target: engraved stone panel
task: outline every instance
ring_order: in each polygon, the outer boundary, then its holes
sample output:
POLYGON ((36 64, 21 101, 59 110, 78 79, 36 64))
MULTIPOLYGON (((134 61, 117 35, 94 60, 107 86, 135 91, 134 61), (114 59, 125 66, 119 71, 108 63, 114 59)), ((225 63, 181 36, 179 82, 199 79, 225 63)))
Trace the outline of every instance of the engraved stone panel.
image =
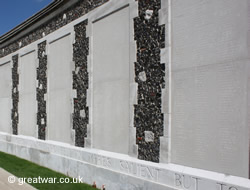
POLYGON ((172 33, 173 47, 172 56, 173 60, 172 65, 172 136, 172 162, 192 167, 205 169, 238 176, 248 177, 249 155, 249 128, 247 124, 246 112, 247 108, 247 74, 249 49, 246 45, 247 33, 249 23, 246 13, 246 1, 229 1, 225 0, 217 1, 204 1, 200 0, 190 1, 174 0, 172 8, 173 18, 173 29, 172 33), (234 16, 236 12, 241 12, 238 16, 234 16))
POLYGON ((129 130, 129 8, 125 8, 108 16, 94 23, 93 24, 93 77, 93 96, 94 100, 93 111, 93 144, 95 148, 99 148, 105 150, 128 154, 129 130))
POLYGON ((71 122, 70 124, 71 98, 72 83, 71 66, 70 66, 72 59, 72 46, 70 36, 67 36, 54 42, 49 44, 48 67, 48 114, 47 112, 48 118, 48 139, 67 143, 71 143, 71 122))
POLYGON ((0 65, 0 131, 11 133, 11 108, 10 110, 11 104, 11 68, 10 61, 9 63, 2 65, 0 65))
POLYGON ((32 52, 20 57, 20 65, 19 63, 20 71, 19 76, 20 80, 19 87, 19 125, 18 134, 30 136, 35 137, 37 137, 37 131, 36 126, 37 128, 36 115, 36 82, 36 52, 32 51, 34 52, 32 52))

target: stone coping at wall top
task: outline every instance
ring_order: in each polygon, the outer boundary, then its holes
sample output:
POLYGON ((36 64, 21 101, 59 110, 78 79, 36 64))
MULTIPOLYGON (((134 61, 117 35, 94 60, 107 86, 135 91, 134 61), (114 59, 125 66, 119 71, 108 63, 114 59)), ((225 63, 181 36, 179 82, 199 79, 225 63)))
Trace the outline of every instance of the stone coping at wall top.
POLYGON ((27 19, 23 22, 12 29, 1 36, 0 37, 0 44, 1 44, 14 36, 18 33, 19 33, 23 30, 39 20, 43 17, 47 15, 52 11, 54 10, 64 2, 64 0, 54 0, 47 6, 38 12, 27 19))

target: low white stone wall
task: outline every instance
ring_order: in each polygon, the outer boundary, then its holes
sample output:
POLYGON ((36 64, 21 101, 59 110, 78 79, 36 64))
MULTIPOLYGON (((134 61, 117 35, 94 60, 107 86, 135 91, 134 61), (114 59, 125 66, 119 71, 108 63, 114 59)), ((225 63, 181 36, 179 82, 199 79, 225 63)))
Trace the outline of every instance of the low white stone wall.
POLYGON ((96 149, 80 148, 66 144, 53 141, 44 141, 36 139, 32 137, 10 135, 6 133, 0 132, 0 150, 23 158, 52 169, 72 177, 82 177, 84 182, 91 184, 96 181, 98 187, 105 183, 107 190, 137 190, 141 189, 146 190, 174 190, 178 189, 201 190, 250 190, 250 182, 248 179, 211 172, 173 164, 158 164, 139 160, 123 154, 113 153, 96 149))

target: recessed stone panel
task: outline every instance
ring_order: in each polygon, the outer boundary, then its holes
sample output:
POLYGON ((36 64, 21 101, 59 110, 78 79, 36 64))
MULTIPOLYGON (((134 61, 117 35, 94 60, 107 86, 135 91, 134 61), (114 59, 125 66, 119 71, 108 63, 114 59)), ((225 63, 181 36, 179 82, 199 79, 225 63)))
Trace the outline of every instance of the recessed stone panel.
POLYGON ((33 50, 33 52, 27 54, 20 57, 20 61, 19 68, 20 71, 19 76, 20 81, 19 86, 19 111, 18 109, 19 115, 19 125, 18 134, 36 137, 37 136, 36 131, 37 133, 36 118, 36 65, 36 54, 33 50))
POLYGON ((173 47, 172 56, 173 60, 172 65, 172 124, 171 126, 172 134, 171 138, 172 162, 197 168, 245 177, 249 177, 249 127, 246 113, 249 100, 247 100, 247 92, 249 65, 249 48, 246 43, 247 39, 246 33, 249 22, 246 15, 246 1, 229 1, 225 0, 217 1, 189 1, 175 0, 172 5, 173 13, 172 18, 173 28, 172 33, 173 47), (236 11, 240 14, 235 16, 236 11))
POLYGON ((71 41, 70 36, 66 36, 54 42, 49 45, 48 68, 48 114, 47 112, 48 120, 48 134, 47 136, 49 140, 53 140, 67 143, 71 143, 71 124, 70 120, 71 114, 71 101, 72 79, 71 72, 72 50, 72 45, 71 41))
POLYGON ((10 110, 11 104, 11 70, 10 61, 8 64, 0 65, 0 131, 11 133, 11 108, 10 110))
POLYGON ((127 7, 99 20, 93 24, 93 102, 93 144, 95 148, 127 154, 128 153, 129 131, 129 9, 127 7))

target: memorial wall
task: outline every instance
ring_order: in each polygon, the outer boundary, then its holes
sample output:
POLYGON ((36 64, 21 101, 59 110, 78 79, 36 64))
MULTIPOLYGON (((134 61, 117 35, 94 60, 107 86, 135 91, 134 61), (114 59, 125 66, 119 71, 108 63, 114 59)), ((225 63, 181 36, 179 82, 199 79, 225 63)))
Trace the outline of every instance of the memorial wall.
POLYGON ((250 190, 249 169, 250 129, 249 125, 250 97, 249 75, 250 55, 250 2, 246 0, 192 0, 188 1, 172 0, 55 0, 44 9, 9 32, 0 37, 0 150, 23 158, 73 177, 82 177, 84 182, 91 184, 95 181, 99 188, 104 184, 108 190, 178 190, 250 190))

